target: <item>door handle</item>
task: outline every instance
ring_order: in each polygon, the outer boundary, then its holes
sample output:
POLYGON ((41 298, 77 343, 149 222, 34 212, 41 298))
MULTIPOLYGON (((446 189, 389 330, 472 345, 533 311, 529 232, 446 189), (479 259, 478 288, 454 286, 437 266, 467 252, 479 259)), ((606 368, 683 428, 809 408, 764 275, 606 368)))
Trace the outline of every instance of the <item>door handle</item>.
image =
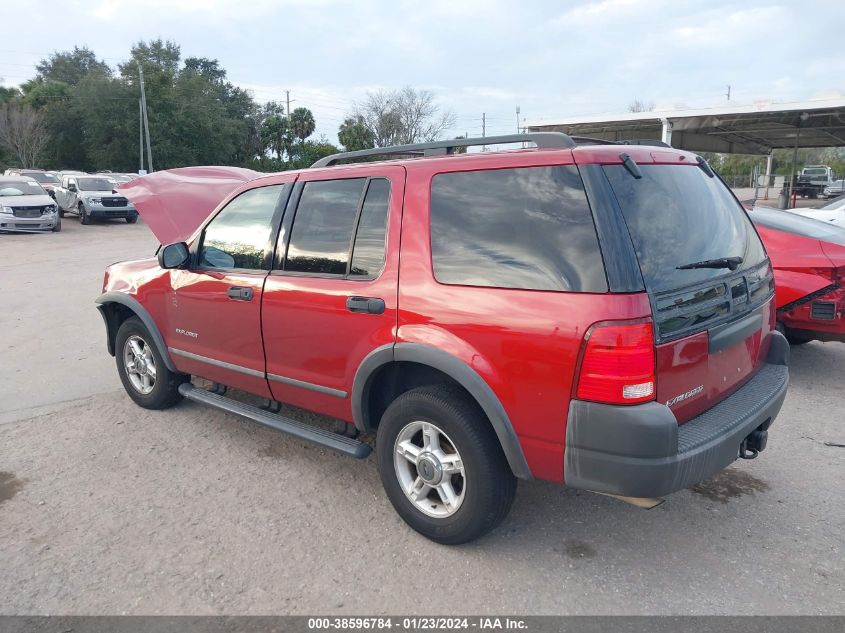
POLYGON ((254 293, 253 289, 249 287, 232 286, 228 288, 227 295, 231 300, 251 301, 253 297, 254 293))
POLYGON ((351 312, 359 313, 382 314, 385 310, 385 304, 384 299, 368 297, 353 296, 346 299, 346 308, 351 312))

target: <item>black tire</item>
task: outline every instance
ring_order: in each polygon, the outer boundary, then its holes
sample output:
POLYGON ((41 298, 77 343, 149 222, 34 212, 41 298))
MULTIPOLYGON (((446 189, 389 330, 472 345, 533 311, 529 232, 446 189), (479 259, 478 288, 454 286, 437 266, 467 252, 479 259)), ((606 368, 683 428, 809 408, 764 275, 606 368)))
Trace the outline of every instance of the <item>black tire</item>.
POLYGON ((57 203, 58 210, 58 214, 60 218, 66 217, 65 216, 65 210, 57 203))
POLYGON ((148 330, 137 317, 131 317, 122 323, 117 333, 115 343, 115 356, 117 363, 118 374, 128 395, 140 406, 147 409, 163 409, 171 407, 181 400, 181 396, 178 391, 179 385, 189 380, 190 376, 170 371, 166 366, 159 350, 153 342, 148 330), (131 382, 124 363, 124 349, 127 339, 133 336, 137 336, 149 347, 154 358, 156 370, 156 378, 152 391, 147 394, 141 393, 131 382))
POLYGON ((62 224, 60 219, 59 219, 54 226, 52 230, 54 232, 60 232, 61 230, 62 224))
POLYGON ((137 222, 138 216, 136 215, 132 215, 134 216, 127 216, 125 219, 127 223, 131 224, 135 224, 137 222))
POLYGON ((87 215, 83 204, 79 202, 78 209, 80 220, 81 225, 90 225, 91 221, 90 217, 87 215))
POLYGON ((401 395, 387 408, 378 427, 376 451, 379 471, 384 488, 395 510, 410 527, 431 540, 445 545, 455 545, 475 540, 496 527, 506 517, 515 495, 517 481, 511 471, 496 435, 480 407, 462 389, 449 385, 431 385, 417 388, 401 395), (431 422, 446 434, 460 455, 465 471, 463 501, 450 517, 430 517, 414 505, 403 490, 394 463, 394 454, 397 437, 408 424, 419 421, 431 422))
POLYGON ((812 339, 807 338, 797 335, 786 333, 785 335, 788 341, 791 346, 799 346, 811 342, 812 339))

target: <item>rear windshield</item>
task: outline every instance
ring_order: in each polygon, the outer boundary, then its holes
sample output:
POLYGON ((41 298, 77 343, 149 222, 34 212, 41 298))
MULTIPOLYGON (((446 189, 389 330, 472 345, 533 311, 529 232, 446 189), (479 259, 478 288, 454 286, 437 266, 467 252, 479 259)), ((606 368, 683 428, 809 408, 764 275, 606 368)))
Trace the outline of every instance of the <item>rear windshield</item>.
POLYGON ((643 178, 637 179, 622 165, 612 165, 604 168, 620 205, 632 239, 647 289, 651 291, 671 290, 719 277, 730 272, 728 268, 704 268, 678 269, 679 266, 730 257, 742 257, 742 263, 738 268, 743 270, 762 263, 766 257, 764 249, 753 227, 741 206, 718 179, 709 177, 698 166, 680 165, 639 165, 643 178))
POLYGON ((26 175, 41 183, 57 184, 59 181, 55 175, 46 173, 35 172, 31 173, 27 173, 26 175))
POLYGON ((790 233, 809 238, 837 244, 845 245, 845 229, 819 220, 799 215, 791 212, 757 207, 750 212, 753 222, 765 227, 790 233))
POLYGON ((0 197, 26 196, 33 195, 46 195, 45 191, 36 181, 8 181, 4 182, 0 182, 0 197))
POLYGON ((806 175, 827 175, 827 170, 823 168, 807 168, 809 169, 804 169, 803 173, 806 175))

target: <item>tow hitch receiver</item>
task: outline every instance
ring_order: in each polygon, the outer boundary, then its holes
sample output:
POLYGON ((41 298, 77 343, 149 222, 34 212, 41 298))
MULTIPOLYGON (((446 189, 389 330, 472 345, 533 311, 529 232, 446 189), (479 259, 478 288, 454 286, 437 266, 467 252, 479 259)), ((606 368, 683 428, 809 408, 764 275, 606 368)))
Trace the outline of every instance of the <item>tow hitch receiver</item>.
POLYGON ((763 451, 767 444, 768 431, 758 428, 746 437, 741 444, 739 450, 739 457, 743 459, 753 459, 757 457, 758 453, 763 451))

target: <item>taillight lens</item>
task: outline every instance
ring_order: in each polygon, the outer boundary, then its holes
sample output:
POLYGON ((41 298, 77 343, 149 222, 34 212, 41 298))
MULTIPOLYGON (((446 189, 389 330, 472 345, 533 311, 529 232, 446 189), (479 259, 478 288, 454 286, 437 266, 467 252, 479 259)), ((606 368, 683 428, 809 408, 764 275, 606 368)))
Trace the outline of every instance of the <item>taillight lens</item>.
POLYGON ((653 400, 655 396, 655 355, 652 322, 634 323, 611 323, 594 325, 587 333, 576 393, 578 399, 614 404, 634 404, 653 400))

